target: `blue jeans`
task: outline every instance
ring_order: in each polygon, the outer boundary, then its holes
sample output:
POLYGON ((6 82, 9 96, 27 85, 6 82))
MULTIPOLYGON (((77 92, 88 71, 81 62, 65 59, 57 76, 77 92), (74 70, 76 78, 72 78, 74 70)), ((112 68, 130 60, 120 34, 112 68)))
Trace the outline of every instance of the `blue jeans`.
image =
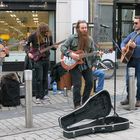
POLYGON ((95 92, 97 93, 98 92, 103 89, 104 85, 105 74, 103 70, 98 69, 93 71, 92 70, 92 74, 98 78, 98 84, 97 84, 95 92))
POLYGON ((129 73, 128 68, 133 67, 135 68, 135 76, 137 80, 137 84, 136 99, 139 100, 140 100, 140 57, 139 59, 133 58, 132 57, 127 65, 126 70, 126 80, 127 94, 128 92, 127 99, 129 96, 129 73))

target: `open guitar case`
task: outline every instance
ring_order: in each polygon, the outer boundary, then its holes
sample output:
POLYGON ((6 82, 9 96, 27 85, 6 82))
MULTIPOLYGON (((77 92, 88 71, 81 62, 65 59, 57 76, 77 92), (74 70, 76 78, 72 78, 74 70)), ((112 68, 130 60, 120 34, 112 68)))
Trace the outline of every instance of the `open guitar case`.
POLYGON ((109 115, 111 112, 112 107, 110 95, 109 95, 108 91, 104 90, 102 90, 93 96, 88 99, 81 107, 68 114, 58 118, 59 124, 59 125, 63 130, 63 136, 67 138, 73 138, 78 136, 85 135, 93 133, 103 133, 108 132, 119 131, 124 130, 129 128, 130 124, 129 120, 125 118, 121 117, 116 113, 113 116, 109 115))

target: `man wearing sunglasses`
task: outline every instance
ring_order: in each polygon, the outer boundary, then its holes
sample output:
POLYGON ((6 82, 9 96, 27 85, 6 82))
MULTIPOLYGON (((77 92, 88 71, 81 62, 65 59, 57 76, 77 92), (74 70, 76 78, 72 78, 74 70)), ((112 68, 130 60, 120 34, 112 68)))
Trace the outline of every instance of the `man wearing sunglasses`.
POLYGON ((129 44, 129 46, 132 50, 133 48, 133 53, 130 59, 127 64, 126 71, 126 80, 127 94, 128 92, 126 99, 124 101, 120 102, 122 104, 120 105, 125 105, 129 104, 129 78, 128 74, 129 74, 128 68, 132 67, 135 68, 135 76, 137 79, 137 85, 136 98, 136 102, 135 106, 138 107, 140 107, 140 16, 135 16, 134 19, 134 24, 133 22, 134 26, 133 24, 134 31, 131 33, 122 41, 121 46, 122 52, 125 52, 127 48, 126 46, 129 44))

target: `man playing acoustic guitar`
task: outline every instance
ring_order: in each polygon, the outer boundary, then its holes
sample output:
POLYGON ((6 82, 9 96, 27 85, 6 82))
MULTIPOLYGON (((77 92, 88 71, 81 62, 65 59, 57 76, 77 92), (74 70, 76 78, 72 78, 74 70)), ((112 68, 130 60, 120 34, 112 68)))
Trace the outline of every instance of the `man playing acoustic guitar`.
POLYGON ((75 61, 75 63, 74 67, 67 69, 69 70, 72 77, 73 92, 73 100, 75 109, 81 106, 81 101, 83 105, 89 97, 93 86, 93 81, 92 68, 94 65, 95 64, 96 66, 96 59, 94 53, 95 49, 93 40, 90 35, 89 37, 88 30, 88 26, 87 22, 83 20, 79 20, 76 25, 76 30, 78 32, 74 34, 69 36, 67 40, 63 43, 61 47, 61 51, 64 56, 69 57, 73 59, 71 62, 75 61), (85 81, 85 87, 83 92, 82 101, 81 100, 81 88, 82 82, 81 84, 81 79, 82 75, 85 81), (83 54, 81 57, 82 52, 86 54, 91 53, 91 55, 83 58, 83 54))
MULTIPOLYGON (((129 75, 128 77, 129 71, 127 70, 131 67, 134 67, 135 69, 135 75, 137 79, 137 87, 136 98, 136 102, 135 106, 138 107, 140 107, 140 16, 136 16, 134 19, 134 26, 133 24, 134 31, 131 33, 122 41, 121 46, 122 52, 129 52, 128 53, 128 55, 126 55, 126 57, 129 56, 129 54, 131 54, 130 59, 128 59, 129 61, 127 62, 126 73, 126 78, 127 94, 128 92, 127 98, 123 101, 121 103, 122 105, 126 105, 129 104, 129 95, 128 97, 129 93, 128 94, 129 90, 129 75)), ((126 53, 122 53, 124 54, 126 53)), ((127 61, 127 58, 126 59, 127 61)))

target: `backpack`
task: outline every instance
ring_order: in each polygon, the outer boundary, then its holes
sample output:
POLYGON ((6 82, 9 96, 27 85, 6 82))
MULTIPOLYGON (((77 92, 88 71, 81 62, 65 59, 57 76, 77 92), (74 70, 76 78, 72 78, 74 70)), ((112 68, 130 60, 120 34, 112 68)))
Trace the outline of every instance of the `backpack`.
POLYGON ((15 73, 8 73, 10 74, 3 75, 1 79, 1 83, 0 86, 1 84, 0 99, 0 103, 4 106, 10 107, 12 106, 16 106, 20 105, 20 84, 15 73))

